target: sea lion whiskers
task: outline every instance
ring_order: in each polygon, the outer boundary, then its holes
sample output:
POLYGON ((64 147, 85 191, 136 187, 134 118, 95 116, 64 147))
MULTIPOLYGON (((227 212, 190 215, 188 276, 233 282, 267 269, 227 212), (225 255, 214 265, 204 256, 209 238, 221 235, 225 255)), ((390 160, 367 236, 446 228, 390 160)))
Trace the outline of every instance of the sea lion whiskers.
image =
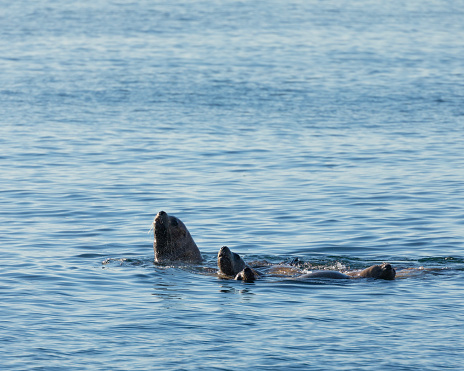
POLYGON ((151 223, 149 231, 146 233, 149 234, 153 231, 154 231, 155 224, 155 220, 154 219, 152 223, 151 223))

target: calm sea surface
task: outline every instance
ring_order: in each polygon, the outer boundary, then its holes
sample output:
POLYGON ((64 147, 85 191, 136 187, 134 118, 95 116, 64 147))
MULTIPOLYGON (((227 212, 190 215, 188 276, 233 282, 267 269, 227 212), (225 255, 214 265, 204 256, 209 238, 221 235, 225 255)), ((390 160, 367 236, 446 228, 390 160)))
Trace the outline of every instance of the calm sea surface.
POLYGON ((56 1, 0 0, 0 369, 4 370, 287 370, 425 370, 462 369, 464 355, 464 1, 297 1, 56 1), (215 275, 216 253, 225 244, 248 260, 266 260, 276 263, 295 258, 324 267, 360 269, 387 260, 403 273, 396 281, 299 281, 269 277, 251 284, 220 279, 215 275), (177 216, 186 224, 206 259, 201 266, 170 267, 153 264, 151 222, 160 209, 177 216))

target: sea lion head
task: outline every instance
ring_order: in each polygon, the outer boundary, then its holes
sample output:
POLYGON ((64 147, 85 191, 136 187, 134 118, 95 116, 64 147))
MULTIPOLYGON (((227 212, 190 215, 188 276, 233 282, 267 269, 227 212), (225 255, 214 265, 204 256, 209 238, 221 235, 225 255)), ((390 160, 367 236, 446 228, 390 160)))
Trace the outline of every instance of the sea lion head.
POLYGON ((177 261, 196 262, 202 261, 200 252, 188 230, 182 221, 174 216, 170 216, 165 211, 160 211, 156 216, 153 223, 154 231, 154 246, 155 262, 177 261))
POLYGON ((375 265, 365 269, 360 274, 361 277, 370 278, 389 280, 394 280, 396 275, 396 270, 388 263, 384 263, 380 265, 375 265))
POLYGON ((249 267, 247 267, 245 268, 235 276, 235 280, 241 280, 245 282, 253 282, 258 278, 254 271, 249 267))
POLYGON ((396 275, 396 270, 388 263, 384 263, 379 266, 378 275, 376 278, 381 279, 390 280, 394 280, 396 275))
POLYGON ((219 251, 218 256, 218 266, 220 273, 230 276, 236 276, 240 272, 246 268, 246 265, 242 258, 237 254, 232 252, 227 246, 223 246, 219 251))

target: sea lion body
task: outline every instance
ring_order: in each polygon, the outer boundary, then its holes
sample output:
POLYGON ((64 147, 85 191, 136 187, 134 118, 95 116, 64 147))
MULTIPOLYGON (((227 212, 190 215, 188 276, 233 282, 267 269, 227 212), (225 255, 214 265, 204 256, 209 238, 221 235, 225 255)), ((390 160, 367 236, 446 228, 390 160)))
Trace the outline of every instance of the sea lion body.
POLYGON ((350 279, 351 277, 338 271, 322 270, 318 271, 316 271, 299 276, 297 279, 302 279, 300 280, 315 278, 320 278, 341 279, 350 279))
POLYGON ((193 263, 198 263, 202 261, 201 254, 190 233, 182 221, 174 216, 170 216, 165 211, 160 211, 156 216, 153 223, 154 229, 154 252, 155 262, 162 263, 178 261, 193 263))

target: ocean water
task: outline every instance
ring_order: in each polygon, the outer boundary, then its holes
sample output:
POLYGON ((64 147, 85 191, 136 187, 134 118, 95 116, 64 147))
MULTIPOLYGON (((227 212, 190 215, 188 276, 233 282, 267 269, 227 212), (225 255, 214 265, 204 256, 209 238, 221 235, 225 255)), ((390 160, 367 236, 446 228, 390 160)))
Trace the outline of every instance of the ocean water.
POLYGON ((464 359, 464 122, 464 1, 454 1, 254 1, 39 1, 0 1, 0 369, 8 370, 234 370, 241 368, 260 370, 369 370, 373 369, 420 370, 461 369, 464 359), (216 273, 216 253, 225 244, 249 261, 262 259, 276 264, 295 258, 322 268, 358 269, 389 260, 401 274, 396 281, 354 280, 299 281, 283 277, 267 277, 252 284, 220 279, 216 273), (151 222, 160 209, 179 217, 187 226, 205 258, 199 266, 169 266, 153 264, 151 222))

